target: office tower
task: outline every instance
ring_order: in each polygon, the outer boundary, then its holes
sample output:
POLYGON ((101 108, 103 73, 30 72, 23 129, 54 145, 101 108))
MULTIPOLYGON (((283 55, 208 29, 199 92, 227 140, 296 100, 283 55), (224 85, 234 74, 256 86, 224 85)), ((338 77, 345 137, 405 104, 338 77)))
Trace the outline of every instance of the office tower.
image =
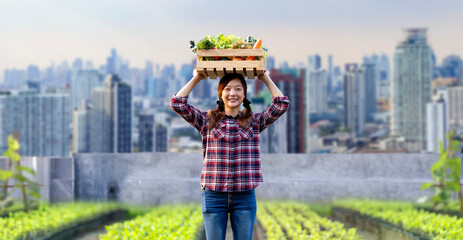
POLYGON ((363 64, 362 66, 364 75, 364 79, 365 89, 359 91, 365 91, 365 95, 366 117, 366 122, 374 122, 374 116, 377 111, 376 84, 376 74, 375 76, 376 69, 375 69, 377 65, 371 64, 363 64))
MULTIPOLYGON (((287 138, 287 115, 285 114, 276 121, 262 132, 260 134, 260 153, 288 153, 287 138)), ((251 104, 253 112, 258 113, 265 111, 271 104, 271 93, 269 98, 260 97, 252 98, 251 100, 252 104, 251 104)))
POLYGON ((463 85, 463 65, 462 61, 460 57, 456 55, 451 55, 444 58, 443 63, 440 69, 440 75, 441 77, 452 78, 456 78, 458 79, 458 83, 459 85, 463 85))
POLYGON ((266 69, 269 70, 274 69, 275 67, 275 58, 273 56, 269 56, 265 59, 266 63, 266 69))
POLYGON ((431 100, 431 85, 433 69, 432 64, 432 49, 427 43, 426 28, 411 28, 404 29, 405 39, 396 46, 394 58, 394 79, 391 86, 392 90, 393 111, 392 116, 392 133, 405 137, 407 151, 414 152, 418 152, 426 150, 426 104, 431 100))
POLYGON ((106 70, 106 74, 117 74, 118 72, 118 67, 117 62, 118 64, 118 58, 117 53, 115 48, 111 49, 111 56, 107 58, 106 70))
POLYGON ((439 142, 442 142, 444 149, 446 149, 448 145, 448 142, 446 138, 446 134, 448 130, 448 117, 447 119, 448 111, 447 104, 443 97, 438 100, 433 102, 427 103, 426 108, 426 114, 427 122, 426 120, 427 130, 427 152, 435 153, 439 153, 439 142))
POLYGON ((27 90, 34 90, 38 93, 42 92, 41 91, 40 82, 36 81, 27 81, 27 90))
MULTIPOLYGON (((192 79, 193 75, 193 71, 195 68, 194 62, 189 64, 182 64, 180 68, 178 76, 181 80, 182 87, 192 79)), ((179 90, 181 89, 177 89, 177 91, 179 90)))
POLYGON ((390 64, 388 56, 382 52, 379 64, 379 81, 390 81, 390 64))
POLYGON ((91 101, 87 99, 82 101, 81 105, 73 110, 72 127, 73 134, 72 143, 72 152, 77 153, 86 153, 90 152, 91 139, 90 138, 90 113, 92 108, 91 101))
POLYGON ((160 79, 158 78, 150 77, 145 80, 146 90, 146 95, 154 99, 155 99, 159 98, 160 94, 159 92, 160 90, 159 86, 160 79))
POLYGON ((63 61, 57 68, 55 73, 56 75, 55 81, 53 82, 48 83, 47 87, 61 88, 62 86, 67 84, 71 82, 72 74, 72 70, 67 62, 68 61, 63 61))
MULTIPOLYGON (((308 126, 309 122, 308 107, 309 107, 308 100, 307 74, 305 69, 275 69, 270 71, 270 75, 272 79, 286 97, 287 96, 291 102, 290 106, 285 114, 287 118, 286 129, 288 130, 287 135, 287 145, 288 153, 304 153, 308 152, 308 126)), ((255 84, 255 94, 259 93, 261 90, 268 91, 268 88, 264 85, 262 81, 257 81, 255 84)))
POLYGON ((333 57, 334 56, 330 55, 328 57, 328 61, 327 78, 327 92, 329 97, 331 101, 335 100, 335 95, 333 89, 334 89, 333 82, 333 57))
POLYGON ((358 68, 358 65, 354 63, 345 65, 344 82, 344 101, 345 121, 345 125, 349 130, 350 136, 357 136, 362 134, 365 128, 366 112, 366 106, 365 99, 366 93, 364 73, 362 69, 358 68))
POLYGON ((4 86, 10 89, 18 89, 25 83, 27 78, 26 73, 24 70, 18 70, 14 69, 8 70, 8 69, 4 71, 4 86))
POLYGON ((83 70, 83 60, 80 58, 76 58, 73 63, 72 66, 72 70, 75 72, 81 70, 83 70))
POLYGON ((286 61, 284 61, 279 64, 279 69, 289 69, 290 67, 289 68, 289 63, 286 61))
POLYGON ((309 113, 323 113, 327 112, 328 107, 327 80, 327 75, 326 70, 319 69, 319 70, 308 70, 309 75, 308 78, 309 96, 308 94, 309 100, 309 113))
POLYGON ((69 156, 69 143, 70 131, 69 126, 71 122, 69 110, 69 94, 39 94, 33 90, 26 91, 12 92, 6 92, 0 93, 0 125, 0 151, 5 152, 8 147, 7 139, 9 135, 20 130, 19 142, 21 146, 18 153, 23 156, 69 156))
POLYGON ((334 90, 336 93, 344 91, 343 90, 343 75, 339 66, 335 66, 333 70, 333 78, 334 90))
POLYGON ((309 56, 309 65, 308 69, 311 70, 319 70, 321 67, 321 58, 320 56, 316 54, 316 55, 309 56))
POLYGON ((72 109, 77 108, 82 105, 82 101, 91 99, 93 89, 97 87, 101 87, 103 84, 103 76, 98 71, 94 70, 79 70, 73 74, 71 82, 71 97, 72 109))
POLYGON ((159 122, 155 120, 155 114, 144 113, 139 115, 139 138, 138 140, 139 152, 168 152, 168 129, 165 123, 159 122))
POLYGON ((26 77, 28 81, 36 81, 40 80, 40 71, 38 67, 38 66, 33 65, 29 65, 27 69, 27 75, 26 77))
POLYGON ((463 128, 463 86, 455 86, 457 87, 452 87, 448 88, 448 99, 449 119, 449 129, 452 130, 462 130, 463 128))
POLYGON ((94 89, 92 99, 93 107, 90 114, 90 124, 91 134, 90 138, 92 143, 90 149, 91 152, 131 152, 132 148, 131 135, 131 120, 132 112, 131 101, 132 103, 131 86, 127 83, 123 82, 117 75, 109 74, 105 80, 104 87, 94 89))
POLYGON ((93 62, 91 60, 87 60, 85 63, 85 70, 94 70, 93 62))
POLYGON ((150 78, 154 76, 153 67, 153 63, 154 62, 146 60, 148 61, 145 62, 145 72, 144 79, 150 78))

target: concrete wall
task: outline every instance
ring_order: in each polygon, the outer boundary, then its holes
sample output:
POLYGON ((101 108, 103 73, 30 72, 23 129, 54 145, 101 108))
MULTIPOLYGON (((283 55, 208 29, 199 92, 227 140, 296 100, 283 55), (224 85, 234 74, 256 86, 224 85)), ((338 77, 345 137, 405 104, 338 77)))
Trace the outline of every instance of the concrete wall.
MULTIPOLYGON (((27 177, 41 184, 40 191, 43 200, 54 202, 65 201, 72 201, 74 198, 74 158, 50 157, 21 157, 21 165, 26 166, 32 169, 36 172, 35 176, 30 175, 27 173, 22 173, 27 177)), ((8 158, 0 157, 0 168, 6 171, 8 164, 8 158)), ((21 191, 17 190, 13 192, 13 196, 20 198, 22 196, 21 191)), ((8 185, 13 185, 15 182, 9 181, 8 185)), ((10 188, 9 192, 13 190, 10 188)))
MULTIPOLYGON (((130 153, 128 154, 77 154, 72 158, 39 158, 25 157, 23 164, 30 166, 36 170, 39 183, 44 184, 42 191, 43 199, 51 201, 67 201, 72 199, 91 200, 105 200, 112 199, 128 203, 148 205, 175 202, 200 202, 200 179, 202 164, 202 154, 162 153, 130 153)), ((325 201, 345 197, 367 197, 371 198, 413 200, 425 195, 431 195, 430 191, 424 192, 419 189, 422 183, 431 181, 430 168, 438 158, 438 154, 262 154, 262 161, 264 181, 256 190, 257 198, 262 199, 287 198, 302 200, 325 201)), ((5 169, 6 159, 0 159, 0 168, 5 169)))
MULTIPOLYGON (((421 196, 431 194, 420 190, 420 184, 431 181, 430 168, 439 156, 435 154, 284 154, 263 154, 262 159, 264 183, 256 189, 257 197, 261 199, 280 198, 289 198, 302 200, 325 201, 343 197, 368 197, 384 199, 396 199, 413 200, 421 196)), ((123 202, 142 204, 153 204, 174 202, 193 201, 198 202, 200 198, 200 178, 202 163, 202 154, 160 153, 139 153, 135 154, 75 154, 76 172, 76 198, 83 199, 108 199, 110 184, 117 185, 117 198, 123 202)))

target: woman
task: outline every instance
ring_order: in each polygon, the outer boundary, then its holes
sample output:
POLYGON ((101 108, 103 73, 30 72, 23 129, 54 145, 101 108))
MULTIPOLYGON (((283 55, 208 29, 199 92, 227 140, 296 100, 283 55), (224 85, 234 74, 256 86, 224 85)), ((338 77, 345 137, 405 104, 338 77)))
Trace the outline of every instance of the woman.
POLYGON ((290 102, 282 93, 271 79, 267 70, 258 78, 266 84, 273 97, 272 105, 262 113, 253 113, 250 106, 251 102, 247 98, 247 85, 243 76, 239 74, 228 74, 222 77, 218 86, 218 94, 219 100, 217 109, 206 112, 202 112, 187 103, 188 96, 196 84, 206 78, 195 71, 192 79, 172 98, 171 105, 172 109, 181 116, 201 133, 203 142, 203 165, 201 177, 201 196, 202 210, 207 239, 216 240, 225 238, 228 216, 229 212, 234 239, 252 239, 253 228, 256 215, 256 202, 254 189, 262 182, 261 163, 259 144, 259 133, 280 117, 287 109, 290 102), (243 104, 244 110, 240 111, 241 104, 243 104))

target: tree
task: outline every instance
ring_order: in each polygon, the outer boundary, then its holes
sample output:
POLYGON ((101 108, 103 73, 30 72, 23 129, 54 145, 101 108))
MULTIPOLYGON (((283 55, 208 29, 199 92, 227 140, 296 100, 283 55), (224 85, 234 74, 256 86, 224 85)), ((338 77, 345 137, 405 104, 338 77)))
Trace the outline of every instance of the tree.
POLYGON ((433 195, 432 199, 434 203, 433 209, 444 207, 447 205, 453 191, 454 192, 458 193, 460 202, 460 208, 463 213, 463 194, 462 194, 460 181, 461 177, 461 158, 455 157, 455 152, 461 152, 461 146, 460 141, 454 139, 454 132, 452 131, 447 134, 447 138, 449 141, 449 145, 447 149, 444 149, 442 141, 439 142, 440 156, 438 160, 431 168, 433 183, 426 183, 422 185, 422 190, 433 188, 433 195))

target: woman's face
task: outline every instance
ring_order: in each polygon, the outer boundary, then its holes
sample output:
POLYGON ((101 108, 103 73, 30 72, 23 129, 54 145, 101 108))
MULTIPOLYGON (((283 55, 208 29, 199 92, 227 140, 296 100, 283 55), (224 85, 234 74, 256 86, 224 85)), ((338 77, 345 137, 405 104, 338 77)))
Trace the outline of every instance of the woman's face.
POLYGON ((226 109, 227 108, 239 108, 239 107, 243 101, 245 96, 244 89, 239 79, 233 79, 225 86, 222 92, 222 99, 225 104, 226 109))

